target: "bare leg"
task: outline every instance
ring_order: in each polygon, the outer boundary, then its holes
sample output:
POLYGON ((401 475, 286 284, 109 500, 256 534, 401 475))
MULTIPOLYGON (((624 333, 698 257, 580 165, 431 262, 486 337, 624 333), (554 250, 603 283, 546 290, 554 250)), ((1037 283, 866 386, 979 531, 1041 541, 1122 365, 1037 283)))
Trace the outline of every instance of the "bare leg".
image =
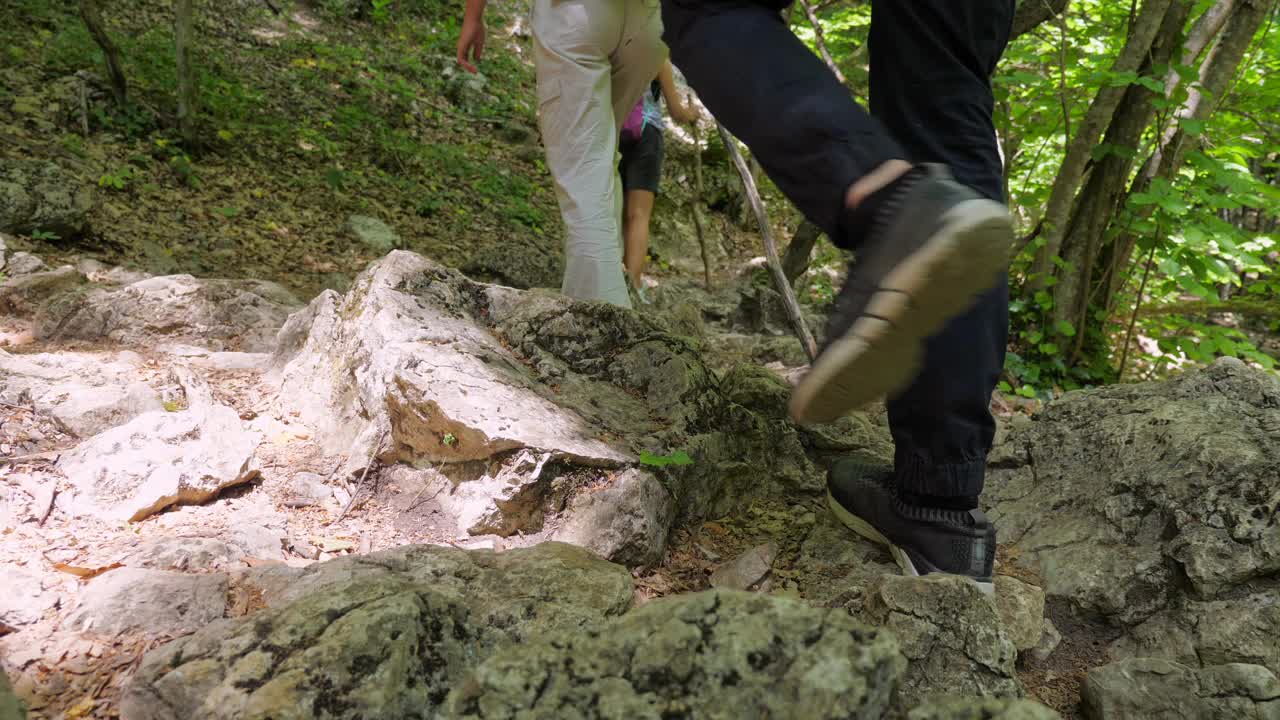
POLYGON ((647 190, 628 190, 624 197, 624 265, 633 287, 641 287, 642 274, 646 266, 649 243, 649 228, 655 194, 647 190))

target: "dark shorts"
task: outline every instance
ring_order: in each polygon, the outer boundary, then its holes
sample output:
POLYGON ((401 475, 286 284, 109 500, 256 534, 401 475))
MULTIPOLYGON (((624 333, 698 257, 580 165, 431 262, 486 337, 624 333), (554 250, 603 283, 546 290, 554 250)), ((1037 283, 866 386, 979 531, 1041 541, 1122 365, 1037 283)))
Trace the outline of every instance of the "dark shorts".
POLYGON ((619 167, 624 191, 639 190, 646 190, 656 194, 659 187, 664 149, 664 140, 662 130, 652 125, 647 125, 638 140, 621 139, 619 146, 621 157, 619 167))

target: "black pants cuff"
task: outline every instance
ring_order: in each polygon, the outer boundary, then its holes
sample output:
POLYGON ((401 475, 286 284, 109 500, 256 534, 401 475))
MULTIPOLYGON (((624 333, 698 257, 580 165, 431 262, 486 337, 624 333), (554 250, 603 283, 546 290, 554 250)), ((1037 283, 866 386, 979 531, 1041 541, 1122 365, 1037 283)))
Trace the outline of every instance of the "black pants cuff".
POLYGON ((902 492, 939 497, 978 496, 983 492, 986 463, 985 458, 951 463, 936 463, 916 452, 898 449, 895 454, 895 477, 898 490, 902 492))

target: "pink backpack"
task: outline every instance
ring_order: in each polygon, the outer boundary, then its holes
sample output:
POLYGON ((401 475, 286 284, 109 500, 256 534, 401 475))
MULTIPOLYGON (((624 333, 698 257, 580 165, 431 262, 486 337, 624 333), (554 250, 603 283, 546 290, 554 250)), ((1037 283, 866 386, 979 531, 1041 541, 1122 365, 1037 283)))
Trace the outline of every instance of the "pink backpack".
POLYGON ((645 124, 644 113, 644 104, 643 99, 637 103, 627 117, 622 127, 622 134, 623 138, 635 141, 641 137, 645 124))

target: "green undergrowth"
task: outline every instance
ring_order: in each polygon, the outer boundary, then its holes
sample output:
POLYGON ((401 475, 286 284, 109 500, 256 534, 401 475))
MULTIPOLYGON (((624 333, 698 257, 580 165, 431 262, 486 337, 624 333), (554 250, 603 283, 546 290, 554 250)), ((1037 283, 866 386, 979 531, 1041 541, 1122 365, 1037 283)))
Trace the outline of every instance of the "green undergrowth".
POLYGON ((483 85, 456 72, 452 58, 460 11, 456 3, 431 0, 361 4, 351 0, 324 0, 312 5, 277 1, 282 15, 273 15, 265 2, 197 0, 198 144, 185 147, 173 129, 175 87, 171 3, 157 0, 114 0, 102 9, 111 36, 120 48, 131 95, 129 107, 115 108, 106 91, 104 63, 72 2, 64 0, 0 0, 0 37, 6 82, 0 88, 0 153, 54 159, 97 187, 100 201, 81 246, 114 261, 133 261, 153 272, 188 272, 277 279, 303 292, 344 283, 379 252, 362 246, 343 229, 351 213, 377 216, 397 230, 405 247, 457 266, 485 242, 558 244, 559 229, 554 197, 536 140, 529 41, 503 33, 524 8, 496 6, 490 12, 491 47, 485 59, 483 85), (91 73, 85 117, 78 74, 91 73))

